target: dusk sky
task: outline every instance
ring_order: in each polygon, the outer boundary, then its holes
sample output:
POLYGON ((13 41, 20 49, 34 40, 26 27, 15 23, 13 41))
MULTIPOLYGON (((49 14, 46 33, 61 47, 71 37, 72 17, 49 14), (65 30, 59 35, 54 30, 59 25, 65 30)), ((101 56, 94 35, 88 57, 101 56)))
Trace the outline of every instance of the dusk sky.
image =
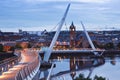
POLYGON ((79 30, 82 28, 80 22, 81 21, 82 21, 87 29, 92 29, 96 30, 113 28, 120 29, 120 0, 0 0, 0 30, 5 31, 10 31, 17 32, 19 28, 20 29, 28 31, 41 31, 45 29, 49 31, 57 25, 63 16, 64 13, 68 4, 71 3, 71 4, 65 23, 67 24, 63 26, 62 30, 66 30, 70 25, 73 20, 75 27, 76 25, 77 30, 79 30))

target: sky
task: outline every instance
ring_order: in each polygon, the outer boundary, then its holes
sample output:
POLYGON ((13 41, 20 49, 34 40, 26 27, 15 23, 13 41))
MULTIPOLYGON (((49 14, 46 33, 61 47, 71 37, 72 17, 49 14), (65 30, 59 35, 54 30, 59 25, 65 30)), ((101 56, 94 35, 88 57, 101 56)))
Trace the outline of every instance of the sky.
POLYGON ((71 25, 72 21, 76 27, 77 30, 81 30, 82 29, 81 24, 80 22, 82 21, 87 29, 101 30, 102 29, 111 29, 115 28, 116 29, 120 29, 119 27, 120 25, 120 4, 119 6, 120 0, 0 0, 0 30, 3 31, 7 32, 9 31, 16 32, 19 30, 17 29, 22 29, 24 31, 41 31, 45 29, 48 31, 56 30, 53 28, 56 27, 60 24, 58 24, 63 16, 64 13, 68 4, 71 3, 71 5, 66 19, 64 24, 62 28, 62 30, 68 30, 70 25, 71 25))

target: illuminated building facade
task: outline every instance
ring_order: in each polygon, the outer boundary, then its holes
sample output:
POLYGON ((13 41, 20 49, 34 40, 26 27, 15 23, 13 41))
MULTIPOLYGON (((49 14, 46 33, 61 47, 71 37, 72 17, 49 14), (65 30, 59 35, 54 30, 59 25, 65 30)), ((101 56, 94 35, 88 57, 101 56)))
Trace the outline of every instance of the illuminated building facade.
POLYGON ((72 25, 71 23, 69 30, 70 28, 70 47, 73 48, 75 47, 75 43, 76 35, 76 29, 72 21, 72 25))

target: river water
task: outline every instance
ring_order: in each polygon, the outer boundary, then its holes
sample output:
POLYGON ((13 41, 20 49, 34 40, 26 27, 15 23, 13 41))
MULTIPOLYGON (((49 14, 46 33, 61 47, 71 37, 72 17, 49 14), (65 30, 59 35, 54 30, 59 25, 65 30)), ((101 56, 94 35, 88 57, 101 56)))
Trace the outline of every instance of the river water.
POLYGON ((100 76, 106 78, 106 80, 120 80, 120 55, 105 56, 101 57, 97 57, 83 56, 73 56, 73 55, 68 57, 64 56, 64 57, 57 56, 57 58, 55 58, 51 59, 52 64, 53 63, 57 65, 56 66, 52 71, 52 76, 51 80, 72 80, 79 76, 81 74, 85 75, 83 76, 85 77, 92 78, 92 79, 96 76, 94 75, 100 76))

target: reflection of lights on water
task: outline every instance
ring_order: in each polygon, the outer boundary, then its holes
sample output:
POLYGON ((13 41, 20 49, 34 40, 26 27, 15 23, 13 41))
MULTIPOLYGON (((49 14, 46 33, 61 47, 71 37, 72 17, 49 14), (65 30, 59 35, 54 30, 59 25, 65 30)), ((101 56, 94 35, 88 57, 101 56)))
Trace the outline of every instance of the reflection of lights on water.
POLYGON ((63 56, 63 59, 66 59, 66 56, 63 56))
POLYGON ((115 60, 111 60, 110 62, 113 66, 114 64, 115 66, 116 62, 115 60))
POLYGON ((74 72, 71 72, 70 74, 72 78, 73 80, 76 74, 75 70, 74 72))
POLYGON ((57 56, 58 61, 62 61, 62 58, 58 56, 58 58, 57 56))
POLYGON ((59 62, 59 55, 57 58, 59 62))
POLYGON ((74 59, 74 65, 76 61, 76 60, 75 56, 74 59))
POLYGON ((72 72, 71 74, 76 74, 76 72, 72 72))

